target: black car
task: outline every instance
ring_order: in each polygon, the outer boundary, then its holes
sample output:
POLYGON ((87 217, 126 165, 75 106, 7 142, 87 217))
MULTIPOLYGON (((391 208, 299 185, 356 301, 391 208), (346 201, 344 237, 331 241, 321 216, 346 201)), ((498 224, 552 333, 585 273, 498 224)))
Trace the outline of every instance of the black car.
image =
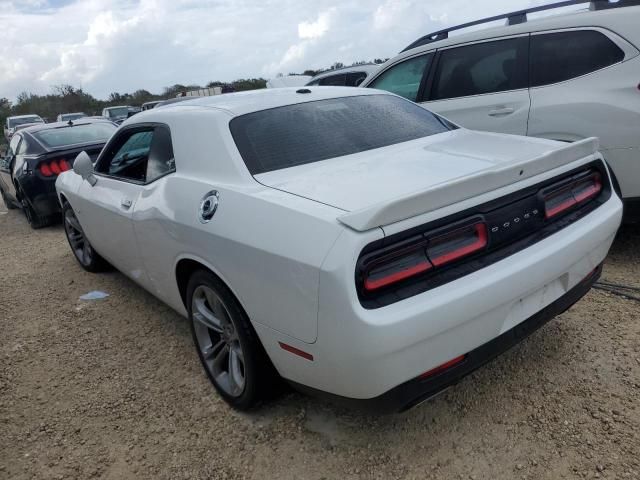
POLYGON ((114 123, 105 119, 81 119, 74 121, 36 125, 17 132, 13 135, 4 158, 0 159, 0 193, 8 209, 23 208, 30 225, 34 228, 40 228, 60 220, 61 212, 55 189, 55 180, 59 174, 72 168, 75 157, 82 151, 86 151, 93 160, 97 158, 105 143, 118 128, 114 123))

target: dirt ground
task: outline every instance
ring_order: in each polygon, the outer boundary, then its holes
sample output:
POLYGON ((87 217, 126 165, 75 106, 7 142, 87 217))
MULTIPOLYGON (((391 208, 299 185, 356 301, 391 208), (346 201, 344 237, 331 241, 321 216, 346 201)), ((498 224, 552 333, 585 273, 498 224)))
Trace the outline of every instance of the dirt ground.
MULTIPOLYGON (((0 479, 124 478, 219 479, 353 479, 434 478, 493 479, 640 478, 640 303, 595 290, 557 320, 437 398, 401 415, 371 416, 344 410, 292 392, 251 414, 233 412, 215 394, 199 365, 185 320, 117 272, 96 275, 83 272, 73 259, 60 226, 32 232, 21 212, 0 210, 0 479), (103 290, 111 295, 104 300, 82 301, 79 296, 93 290, 103 290)), ((604 279, 640 287, 640 228, 626 228, 620 232, 605 268, 604 279)))

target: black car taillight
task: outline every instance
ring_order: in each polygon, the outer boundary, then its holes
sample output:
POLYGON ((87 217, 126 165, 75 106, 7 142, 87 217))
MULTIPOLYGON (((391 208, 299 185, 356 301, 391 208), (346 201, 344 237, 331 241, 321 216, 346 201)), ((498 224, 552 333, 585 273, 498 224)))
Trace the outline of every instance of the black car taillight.
POLYGON ((454 262, 486 248, 488 241, 487 229, 485 224, 478 216, 466 221, 458 222, 451 226, 447 226, 400 243, 385 248, 380 251, 367 256, 362 265, 363 277, 362 285, 365 293, 374 292, 386 287, 395 285, 430 271, 454 262))
POLYGON ((66 159, 62 158, 60 159, 50 160, 46 160, 39 163, 37 167, 38 171, 45 177, 51 177, 56 176, 63 172, 72 169, 69 163, 66 159))
POLYGON ((571 209, 577 205, 582 204, 595 197, 602 191, 603 187, 601 174, 596 171, 591 171, 574 177, 569 180, 546 188, 542 191, 542 195, 545 211, 545 218, 548 219, 555 217, 571 209))

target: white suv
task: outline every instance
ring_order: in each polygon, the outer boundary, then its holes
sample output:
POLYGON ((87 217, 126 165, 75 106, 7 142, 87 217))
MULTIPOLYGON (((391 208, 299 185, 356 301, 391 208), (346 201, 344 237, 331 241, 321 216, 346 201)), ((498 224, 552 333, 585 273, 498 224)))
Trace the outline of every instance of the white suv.
POLYGON ((593 136, 599 137, 601 151, 613 170, 626 204, 626 220, 640 220, 640 50, 640 0, 621 0, 615 3, 605 1, 567 2, 524 10, 439 31, 419 39, 365 80, 361 86, 387 90, 403 96, 467 128, 539 137, 570 142, 593 136), (561 7, 573 3, 590 3, 589 8, 527 21, 527 14, 561 7), (448 37, 450 31, 507 18, 506 25, 448 37))

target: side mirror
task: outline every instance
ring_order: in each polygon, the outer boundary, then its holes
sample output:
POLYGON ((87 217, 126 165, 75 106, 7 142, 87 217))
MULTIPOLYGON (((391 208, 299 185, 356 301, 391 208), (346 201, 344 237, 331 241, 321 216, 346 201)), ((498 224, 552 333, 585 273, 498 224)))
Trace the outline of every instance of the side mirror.
POLYGON ((94 171, 93 164, 88 154, 83 150, 75 159, 73 166, 73 171, 80 176, 85 180, 88 181, 91 186, 95 185, 97 183, 97 179, 93 173, 94 171))

